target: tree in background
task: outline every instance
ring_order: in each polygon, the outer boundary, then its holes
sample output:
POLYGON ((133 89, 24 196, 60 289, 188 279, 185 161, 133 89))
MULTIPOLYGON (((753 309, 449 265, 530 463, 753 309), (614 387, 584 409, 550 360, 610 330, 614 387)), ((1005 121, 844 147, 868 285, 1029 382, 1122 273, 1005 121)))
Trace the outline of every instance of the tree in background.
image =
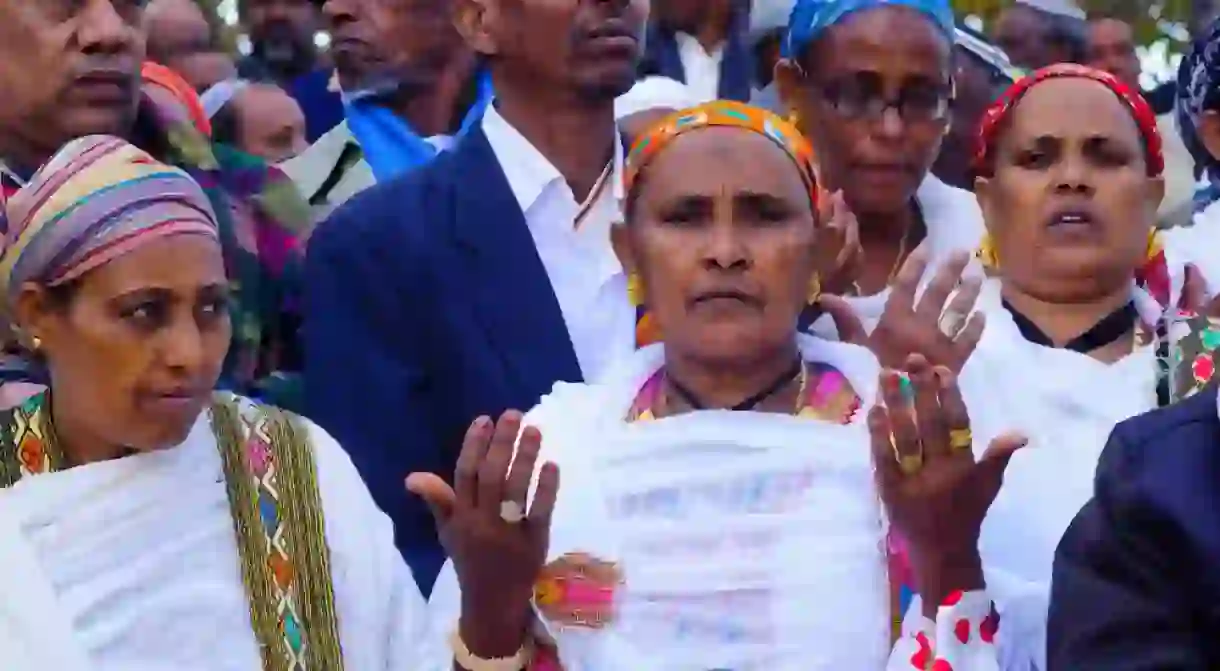
MULTIPOLYGON (((1120 0, 1078 0, 1078 4, 1092 16, 1109 16, 1127 21, 1133 25, 1138 43, 1144 47, 1161 40, 1168 40, 1172 51, 1180 50, 1185 33, 1176 28, 1193 25, 1195 16, 1203 16, 1203 20, 1209 19, 1213 12, 1214 0, 1120 0)), ((962 16, 970 15, 979 16, 987 26, 1013 0, 952 0, 953 8, 962 16)))

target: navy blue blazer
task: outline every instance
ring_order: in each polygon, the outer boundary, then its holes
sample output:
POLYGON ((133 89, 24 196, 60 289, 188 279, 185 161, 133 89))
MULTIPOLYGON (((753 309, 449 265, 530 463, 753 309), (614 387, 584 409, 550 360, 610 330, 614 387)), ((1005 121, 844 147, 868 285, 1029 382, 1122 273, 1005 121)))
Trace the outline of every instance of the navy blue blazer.
POLYGON ((1199 671, 1220 669, 1220 421, 1217 417, 1217 390, 1215 384, 1181 403, 1127 420, 1115 427, 1098 466, 1094 498, 1080 512, 1059 544, 1054 565, 1048 633, 1048 667, 1050 671, 1199 671))
POLYGON ((397 545, 427 595, 444 559, 427 507, 404 490, 404 479, 411 471, 431 471, 451 479, 465 430, 478 415, 497 416, 506 409, 528 410, 559 381, 581 381, 581 371, 557 301, 517 201, 482 130, 478 128, 429 165, 361 193, 334 212, 312 236, 306 265, 305 376, 306 414, 338 439, 354 460, 378 504, 394 521, 397 545))

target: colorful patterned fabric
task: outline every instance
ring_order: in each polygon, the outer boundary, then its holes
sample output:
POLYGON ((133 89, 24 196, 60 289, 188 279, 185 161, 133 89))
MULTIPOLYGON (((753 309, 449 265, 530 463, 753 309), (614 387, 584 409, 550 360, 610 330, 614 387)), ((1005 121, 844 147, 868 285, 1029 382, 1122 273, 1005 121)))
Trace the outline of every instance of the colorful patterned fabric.
POLYGON ((1144 143, 1145 159, 1148 175, 1152 177, 1161 176, 1165 166, 1161 138, 1156 123, 1155 114, 1143 96, 1132 89, 1108 72, 1077 64, 1061 63, 1040 69, 1016 81, 985 113, 980 123, 974 160, 974 167, 977 173, 986 176, 990 174, 994 166, 994 154, 998 138, 1014 108, 1027 93, 1038 84, 1051 79, 1074 78, 1091 80, 1102 84, 1112 91, 1127 107, 1136 123, 1144 143))
POLYGON ((624 170, 624 193, 630 194, 642 169, 678 137, 688 132, 711 127, 733 127, 759 134, 773 141, 791 157, 807 186, 814 211, 818 208, 818 192, 813 150, 810 144, 793 125, 771 112, 735 101, 717 100, 673 113, 656 123, 636 141, 627 155, 624 170))
POLYGON ((826 30, 856 12, 888 5, 909 7, 927 16, 951 44, 955 39, 955 23, 953 11, 948 0, 798 0, 789 17, 786 34, 781 47, 783 58, 796 59, 816 39, 826 30))
POLYGON ((200 96, 195 90, 185 79, 172 69, 154 62, 146 61, 141 67, 141 76, 147 84, 158 86, 173 94, 181 105, 187 110, 190 118, 199 132, 206 136, 211 138, 212 131, 210 121, 210 116, 205 113, 200 96))
MULTIPOLYGON (((275 388, 263 398, 279 404, 281 397, 297 397, 300 355, 297 337, 301 316, 303 255, 305 250, 300 236, 310 229, 310 212, 290 180, 278 169, 254 157, 222 145, 215 145, 195 127, 189 112, 174 93, 158 85, 146 84, 132 141, 162 162, 183 169, 203 188, 215 212, 231 284, 233 338, 220 383, 223 387, 252 395, 275 388)), ((12 166, 0 167, 0 186, 6 196, 16 192, 28 177, 14 171, 12 166)), ((24 379, 44 385, 46 381, 27 377, 30 373, 0 369, 0 380, 24 379)))
MULTIPOLYGON (((799 417, 846 425, 854 419, 861 406, 860 399, 846 377, 834 367, 822 362, 810 362, 805 365, 808 382, 800 408, 794 413, 799 417)), ((663 405, 664 368, 651 376, 641 387, 628 413, 628 422, 647 421, 655 419, 654 410, 663 405)))
MULTIPOLYGON (((222 459, 244 583, 250 602, 251 622, 261 647, 263 671, 342 671, 343 666, 322 512, 312 451, 305 432, 291 415, 270 407, 241 403, 238 398, 218 393, 209 412, 222 459)), ((0 488, 7 488, 21 479, 61 471, 64 465, 47 411, 49 405, 47 393, 29 398, 22 406, 0 413, 0 488)))
POLYGON ((1196 192, 1194 200, 1194 211, 1201 211, 1220 197, 1220 163, 1203 144, 1198 132, 1197 125, 1204 112, 1220 107, 1220 16, 1198 32, 1180 63, 1176 79, 1175 119, 1179 134, 1195 163, 1203 172, 1207 184, 1196 192))
POLYGON ((7 200, 6 216, 0 219, 3 247, 0 251, 0 291, 10 303, 23 283, 32 282, 53 286, 71 282, 86 273, 140 247, 153 239, 177 235, 201 235, 218 241, 217 219, 205 194, 185 171, 160 163, 145 152, 119 138, 99 135, 80 138, 68 143, 35 174, 27 185, 7 200))
MULTIPOLYGON (((1013 112, 1020 100, 1036 85, 1051 79, 1076 78, 1098 82, 1110 89, 1127 108, 1136 124, 1143 141, 1147 174, 1151 177, 1158 177, 1163 173, 1165 166, 1161 137, 1159 133, 1154 112, 1143 97, 1108 72, 1081 65, 1062 63, 1043 68, 1018 80, 987 110, 980 123, 974 160, 975 173, 990 177, 995 167, 995 150, 1013 112)), ((1146 262, 1136 273, 1136 282, 1167 308, 1170 302, 1170 276, 1160 236, 1150 228, 1146 262)), ((995 266, 999 260, 990 236, 986 234, 979 250, 979 258, 986 265, 995 266)))

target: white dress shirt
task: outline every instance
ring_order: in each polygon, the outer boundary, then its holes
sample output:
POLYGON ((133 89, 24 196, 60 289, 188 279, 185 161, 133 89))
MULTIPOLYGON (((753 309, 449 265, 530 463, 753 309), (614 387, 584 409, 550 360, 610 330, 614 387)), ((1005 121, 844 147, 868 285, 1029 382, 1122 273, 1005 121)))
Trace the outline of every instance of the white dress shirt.
POLYGON ((635 311, 627 299, 625 274, 610 244, 610 227, 621 220, 623 148, 616 132, 615 158, 583 204, 577 200, 565 178, 537 149, 490 105, 481 124, 522 211, 562 313, 576 355, 585 380, 596 379, 611 361, 634 351, 635 311))
POLYGON ((720 68, 723 58, 723 45, 717 47, 709 53, 696 38, 688 34, 679 32, 675 34, 679 55, 683 68, 686 85, 695 99, 696 104, 719 99, 720 68))

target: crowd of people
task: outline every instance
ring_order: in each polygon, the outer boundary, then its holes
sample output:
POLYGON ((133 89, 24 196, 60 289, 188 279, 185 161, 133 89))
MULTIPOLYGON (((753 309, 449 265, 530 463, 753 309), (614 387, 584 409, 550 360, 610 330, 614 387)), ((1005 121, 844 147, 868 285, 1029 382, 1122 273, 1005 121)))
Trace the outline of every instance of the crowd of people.
POLYGON ((1220 328, 1220 20, 1201 22, 1174 81, 1145 90, 1130 25, 1061 0, 1015 0, 984 33, 965 26, 945 0, 239 0, 251 51, 239 61, 225 50, 215 19, 192 0, 5 0, 0 10, 0 552, 0 667, 17 671, 716 671, 870 669, 936 671, 1190 671, 1220 668, 1220 458, 1216 357, 1220 328))

